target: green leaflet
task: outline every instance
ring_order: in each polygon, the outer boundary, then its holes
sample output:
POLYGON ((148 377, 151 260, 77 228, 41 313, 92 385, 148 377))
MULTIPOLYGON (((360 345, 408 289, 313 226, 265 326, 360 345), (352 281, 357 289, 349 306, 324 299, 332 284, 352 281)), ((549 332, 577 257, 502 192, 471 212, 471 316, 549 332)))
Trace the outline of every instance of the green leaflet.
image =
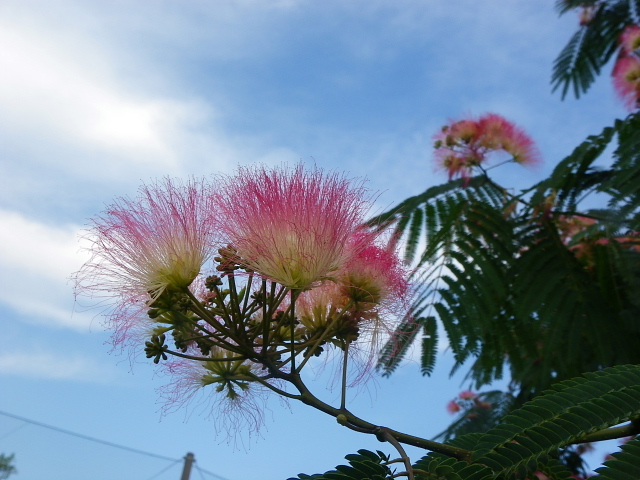
POLYGON ((423 320, 424 332, 422 342, 421 371, 423 375, 430 375, 435 367, 438 342, 437 323, 435 317, 431 316, 423 320))
POLYGON ((477 447, 472 456, 472 461, 488 466, 494 470, 508 474, 529 466, 543 456, 580 439, 591 433, 640 417, 640 365, 624 365, 587 374, 583 377, 555 384, 552 390, 526 404, 505 417, 502 423, 489 431, 479 439, 477 447))
MULTIPOLYGON (((576 98, 587 91, 600 73, 601 69, 609 60, 618 47, 617 40, 624 27, 634 23, 628 0, 603 1, 592 19, 585 25, 581 25, 555 60, 551 80, 553 92, 560 87, 563 100, 571 87, 576 98)), ((576 2, 568 2, 563 11, 576 6, 576 2)), ((590 2, 578 2, 583 5, 590 2)))
POLYGON ((640 438, 636 438, 621 446, 621 451, 612 454, 613 459, 606 461, 603 467, 596 469, 597 475, 589 478, 596 480, 637 480, 640 476, 640 438))
POLYGON ((348 461, 350 465, 338 465, 335 470, 329 471, 323 474, 308 475, 300 474, 296 477, 292 477, 287 480, 388 480, 392 474, 391 470, 385 463, 390 459, 385 454, 379 451, 376 453, 365 450, 359 450, 357 454, 350 454, 345 457, 348 461))

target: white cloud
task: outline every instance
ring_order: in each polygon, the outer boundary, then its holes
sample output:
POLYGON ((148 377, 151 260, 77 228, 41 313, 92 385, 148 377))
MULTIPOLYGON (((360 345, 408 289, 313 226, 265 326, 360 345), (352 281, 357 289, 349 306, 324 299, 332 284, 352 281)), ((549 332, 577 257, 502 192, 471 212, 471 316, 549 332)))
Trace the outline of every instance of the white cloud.
MULTIPOLYGON (((55 39, 21 30, 6 23, 0 26, 0 44, 5 46, 0 52, 0 105, 4 118, 0 117, 0 121, 6 129, 37 133, 42 137, 54 137, 63 142, 79 142, 89 146, 117 153, 129 152, 126 159, 147 162, 151 160, 170 166, 175 162, 175 154, 167 139, 167 132, 175 128, 175 123, 198 110, 198 106, 164 100, 137 98, 121 90, 109 82, 108 76, 82 64, 83 55, 73 56, 73 52, 66 52, 63 45, 56 45, 55 39)), ((105 53, 96 48, 93 54, 105 58, 105 53)))
POLYGON ((88 256, 80 251, 78 239, 80 228, 74 225, 53 227, 25 218, 18 213, 0 209, 0 268, 3 273, 0 279, 0 301, 22 314, 32 318, 34 323, 43 323, 85 331, 92 323, 94 315, 86 313, 72 313, 73 298, 69 278, 73 272, 78 270, 88 256))
POLYGON ((73 354, 62 356, 44 352, 38 353, 27 353, 11 352, 0 354, 0 374, 28 377, 40 379, 92 381, 104 383, 114 379, 116 375, 113 369, 89 357, 73 354))
POLYGON ((78 254, 78 237, 81 227, 74 225, 59 227, 51 227, 25 218, 17 213, 0 209, 0 260, 5 268, 21 268, 26 271, 55 280, 68 278, 70 274, 81 266, 85 258, 78 254))
MULTIPOLYGON (((265 23, 255 14, 243 21, 243 12, 260 7, 260 2, 238 3, 213 12, 209 3, 191 4, 172 15, 164 8, 158 8, 150 3, 145 6, 60 2, 53 6, 47 2, 0 2, 0 91, 0 133, 6 141, 0 147, 1 170, 6 184, 0 195, 0 204, 19 210, 36 199, 53 194, 61 205, 66 197, 77 199, 84 190, 93 194, 107 184, 112 191, 114 182, 129 184, 164 175, 183 176, 229 170, 237 164, 259 161, 271 163, 300 158, 293 151, 273 144, 267 136, 226 133, 222 110, 234 108, 214 83, 198 92, 174 71, 168 58, 158 57, 141 47, 147 41, 165 43, 173 50, 166 55, 178 56, 184 63, 185 48, 201 62, 209 58, 202 53, 230 47, 240 52, 254 51, 246 45, 246 35, 254 21, 265 23), (225 32, 240 40, 229 47, 225 32), (219 29, 205 23, 204 18, 214 20, 219 29)), ((269 8, 285 11, 296 6, 296 2, 283 1, 269 8)))

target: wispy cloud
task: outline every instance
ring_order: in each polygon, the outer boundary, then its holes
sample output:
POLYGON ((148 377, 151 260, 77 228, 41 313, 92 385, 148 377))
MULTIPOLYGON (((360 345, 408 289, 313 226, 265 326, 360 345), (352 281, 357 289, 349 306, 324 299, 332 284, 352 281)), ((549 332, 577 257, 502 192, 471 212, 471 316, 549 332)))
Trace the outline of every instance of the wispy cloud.
MULTIPOLYGON (((197 103, 130 93, 112 80, 112 72, 98 70, 90 63, 83 63, 86 56, 102 58, 109 64, 108 53, 95 45, 86 52, 69 52, 63 44, 57 44, 55 35, 48 38, 45 32, 31 32, 4 23, 0 29, 0 42, 5 46, 0 53, 0 107, 4 111, 0 121, 2 128, 18 135, 37 136, 40 142, 54 142, 63 146, 73 145, 76 150, 100 150, 114 161, 126 162, 130 170, 137 163, 154 165, 156 169, 175 170, 178 157, 172 139, 185 122, 193 122, 206 117, 206 107, 197 103)), ((60 168, 86 174, 88 164, 81 158, 68 158, 60 168), (83 169, 77 170, 78 165, 84 165, 83 169)), ((100 168, 105 171, 104 163, 100 168)))
POLYGON ((26 218, 18 213, 0 209, 0 268, 3 273, 0 279, 0 301, 36 323, 70 328, 86 331, 93 321, 93 316, 87 313, 72 313, 73 298, 69 279, 72 273, 78 270, 88 256, 80 251, 79 236, 80 228, 75 225, 53 227, 26 218))
MULTIPOLYGON (((223 43, 224 34, 204 23, 191 22, 202 10, 213 15, 206 3, 191 5, 169 22, 168 11, 151 9, 149 15, 157 21, 148 21, 147 14, 137 16, 130 10, 85 3, 61 2, 54 7, 44 1, 38 9, 25 3, 0 3, 0 72, 0 174, 3 178, 3 187, 0 191, 0 205, 41 219, 52 214, 75 218, 88 197, 100 204, 99 194, 108 199, 117 192, 132 192, 138 182, 165 175, 182 176, 231 170, 236 164, 260 161, 271 163, 300 158, 289 147, 275 144, 266 135, 228 130, 223 109, 233 110, 220 89, 212 81, 206 89, 193 89, 185 78, 174 72, 177 68, 139 48, 145 33, 156 42, 167 42, 174 49, 170 55, 182 58, 185 52, 176 47, 217 50, 223 43), (214 46, 208 37, 213 30, 220 39, 214 46), (122 36, 131 42, 127 46, 120 44, 122 36), (140 25, 128 24, 133 16, 140 25)), ((217 21, 221 26, 227 16, 234 26, 251 5, 223 8, 217 21)), ((280 2, 271 8, 286 10, 297 2, 280 2)), ((251 50, 238 43, 237 52, 251 50)))
POLYGON ((73 354, 65 355, 42 352, 38 353, 5 352, 0 355, 0 375, 9 375, 43 379, 85 381, 107 383, 116 378, 116 372, 114 368, 98 362, 93 358, 73 354))

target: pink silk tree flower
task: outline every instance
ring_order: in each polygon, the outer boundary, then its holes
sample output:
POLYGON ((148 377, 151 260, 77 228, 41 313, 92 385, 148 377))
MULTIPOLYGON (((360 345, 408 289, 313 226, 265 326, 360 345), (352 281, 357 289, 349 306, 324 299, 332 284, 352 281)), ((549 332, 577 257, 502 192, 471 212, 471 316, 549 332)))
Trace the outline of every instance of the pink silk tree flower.
POLYGON ((325 331, 328 324, 335 320, 336 315, 340 314, 346 305, 346 299, 342 294, 340 285, 330 281, 326 281, 320 285, 304 292, 298 297, 296 305, 296 312, 302 325, 307 331, 313 334, 317 331, 325 331))
POLYGON ((540 164, 540 154, 532 139, 522 130, 514 126, 510 133, 510 135, 503 139, 502 148, 505 152, 512 156, 513 160, 520 165, 533 166, 540 164))
POLYGON ((501 150, 511 155, 516 163, 527 165, 537 164, 539 161, 539 154, 532 139, 520 128, 513 123, 498 114, 491 113, 483 116, 479 119, 480 131, 480 137, 479 142, 489 150, 501 150))
POLYGON ((406 299, 408 291, 408 274, 392 244, 388 246, 382 246, 378 244, 376 235, 369 232, 359 232, 347 245, 347 249, 353 251, 351 258, 338 275, 338 282, 342 287, 343 295, 357 307, 358 303, 381 305, 392 303, 400 303, 406 299))
POLYGON ((469 390, 466 390, 459 393, 459 398, 462 399, 466 400, 475 398, 477 395, 473 392, 469 390))
MULTIPOLYGON (((349 370, 349 385, 355 385, 367 379, 373 372, 382 341, 389 338, 397 323, 396 319, 404 317, 408 309, 409 286, 407 281, 408 273, 394 248, 381 245, 376 233, 360 232, 347 244, 347 248, 356 250, 350 260, 336 274, 333 280, 326 280, 319 286, 301 293, 298 299, 296 311, 301 325, 299 332, 311 337, 326 334, 325 341, 340 348, 328 350, 328 358, 346 349, 351 360, 349 370)), ((326 350, 326 346, 320 348, 316 354, 326 350)))
POLYGON ((460 154, 443 149, 438 149, 435 154, 436 164, 436 168, 443 169, 447 172, 449 180, 460 178, 467 179, 471 177, 473 172, 473 167, 479 165, 484 158, 484 154, 482 157, 466 157, 460 154))
POLYGON ((584 26, 589 25, 593 20, 599 6, 583 6, 579 13, 579 25, 584 26))
POLYGON ((364 221, 364 215, 369 206, 369 200, 365 197, 366 191, 361 182, 354 183, 335 173, 328 174, 315 167, 307 169, 301 163, 292 169, 285 167, 269 169, 265 166, 241 167, 234 176, 219 178, 220 189, 215 199, 220 220, 220 228, 227 242, 237 249, 237 253, 247 267, 261 275, 292 289, 304 290, 321 281, 332 276, 349 258, 344 245, 364 221))
POLYGON ((447 404, 446 408, 449 414, 454 414, 461 410, 461 406, 454 400, 452 400, 447 404))
POLYGON ((360 232, 345 247, 352 252, 349 260, 335 275, 332 281, 328 281, 306 292, 299 298, 301 305, 300 313, 314 319, 321 327, 330 321, 333 313, 343 312, 355 317, 358 322, 378 318, 386 313, 397 313, 405 306, 409 290, 408 273, 394 249, 389 246, 384 248, 375 242, 377 234, 366 232, 360 232))
POLYGON ((306 333, 311 336, 329 333, 325 341, 338 345, 350 344, 349 354, 354 362, 355 368, 350 368, 354 384, 366 378, 375 364, 381 341, 389 337, 396 324, 396 319, 404 316, 408 309, 408 272, 393 247, 382 245, 377 233, 360 232, 347 244, 347 248, 356 250, 350 261, 337 272, 333 281, 327 280, 319 286, 302 293, 298 299, 296 312, 306 333))
POLYGON ((636 25, 629 25, 623 32, 620 36, 619 42, 622 50, 624 54, 629 55, 633 54, 640 46, 640 26, 636 25))
POLYGON ((89 250, 91 258, 75 275, 77 295, 101 296, 114 299, 112 319, 116 327, 126 328, 140 310, 144 310, 168 288, 186 289, 198 275, 203 265, 210 257, 214 233, 212 218, 213 211, 208 186, 202 181, 194 180, 184 183, 166 179, 155 184, 140 187, 139 197, 134 199, 120 198, 101 215, 93 219, 86 237, 90 243, 89 250))
POLYGON ((471 176, 473 167, 479 165, 485 160, 487 149, 478 143, 480 132, 480 124, 472 118, 458 121, 453 121, 446 125, 434 136, 436 152, 435 156, 437 168, 441 168, 447 171, 450 180, 454 178, 467 178, 471 176))
POLYGON ((500 115, 491 113, 483 116, 477 120, 469 119, 454 121, 443 127, 439 133, 434 136, 436 149, 435 158, 437 167, 445 169, 448 173, 450 180, 456 177, 466 179, 470 178, 475 168, 485 163, 490 152, 503 152, 509 154, 516 163, 527 165, 532 165, 539 162, 539 153, 530 137, 521 129, 500 115))
POLYGON ((618 58, 612 73, 614 87, 618 95, 629 110, 635 110, 638 106, 638 101, 640 98, 640 60, 635 56, 623 56, 618 58))

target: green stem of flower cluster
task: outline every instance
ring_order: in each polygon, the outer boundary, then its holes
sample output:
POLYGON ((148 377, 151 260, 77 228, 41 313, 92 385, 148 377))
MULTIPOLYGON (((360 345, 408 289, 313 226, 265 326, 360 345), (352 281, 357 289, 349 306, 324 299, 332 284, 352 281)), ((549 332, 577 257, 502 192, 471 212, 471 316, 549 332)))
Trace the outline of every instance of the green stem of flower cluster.
POLYGON ((247 357, 243 356, 224 358, 208 358, 198 357, 171 350, 165 350, 166 353, 175 356, 182 358, 204 362, 202 361, 220 362, 243 361, 247 359, 247 357))
POLYGON ((291 293, 291 304, 290 313, 291 317, 290 324, 290 333, 291 337, 290 342, 291 368, 291 372, 295 372, 296 368, 295 357, 296 359, 295 338, 295 305, 298 297, 301 292, 292 288, 291 293))
POLYGON ((350 342, 346 341, 344 343, 344 350, 342 374, 341 397, 341 410, 344 410, 346 407, 346 393, 347 377, 348 355, 348 351, 350 342))
POLYGON ((325 329, 312 346, 301 363, 297 368, 296 373, 299 373, 313 355, 316 350, 325 339, 330 335, 331 329, 339 318, 341 318, 346 312, 352 306, 354 302, 350 299, 347 304, 343 307, 339 314, 335 315, 332 319, 327 325, 325 329))
MULTIPOLYGON (((270 320, 276 308, 276 299, 281 302, 288 290, 283 288, 276 294, 276 286, 272 283, 271 298, 266 295, 266 281, 263 281, 262 290, 265 295, 263 306, 263 317, 264 327, 262 352, 258 353, 248 345, 233 345, 210 332, 212 337, 222 346, 239 355, 224 361, 247 360, 263 364, 270 374, 262 377, 252 374, 237 379, 245 381, 255 381, 281 396, 300 401, 336 418, 339 423, 355 431, 375 435, 381 441, 390 443, 398 450, 407 468, 407 475, 413 479, 410 463, 400 443, 410 445, 440 453, 462 460, 469 460, 471 453, 466 450, 413 436, 365 421, 346 409, 346 390, 349 342, 344 341, 341 402, 340 408, 336 408, 324 402, 311 393, 300 377, 300 371, 320 344, 330 333, 336 319, 341 317, 351 305, 346 305, 339 314, 329 323, 324 331, 315 341, 313 347, 308 351, 300 365, 296 368, 296 349, 302 347, 295 342, 295 304, 301 291, 290 289, 291 303, 277 328, 281 328, 288 319, 291 331, 291 336, 289 348, 289 358, 282 364, 274 364, 268 357, 269 334, 271 326, 270 320), (293 385, 299 394, 292 394, 273 385, 268 380, 273 378, 280 379, 293 385), (281 370, 283 366, 291 362, 288 372, 281 370)), ((212 313, 208 312, 195 296, 187 289, 186 293, 193 304, 193 311, 214 328, 223 331, 231 326, 241 328, 241 323, 235 324, 231 319, 227 319, 230 313, 223 302, 220 302, 224 320, 227 326, 221 325, 212 313)), ((230 302, 229 309, 238 322, 246 321, 246 303, 241 311, 235 283, 230 276, 230 302)), ((173 351, 168 351, 171 355, 208 362, 209 358, 199 358, 173 351)), ((215 293, 219 296, 219 289, 215 287, 215 293)))
MULTIPOLYGON (((195 297, 191 291, 187 288, 185 291, 186 295, 190 298, 193 308, 194 313, 198 314, 202 319, 215 329, 219 331, 224 331, 224 327, 214 318, 216 317, 212 315, 204 308, 203 308, 199 300, 195 297)), ((238 347, 230 343, 224 339, 210 332, 205 332, 207 333, 228 350, 241 354, 238 350, 238 347)), ((198 325, 196 321, 196 328, 198 325)))
POLYGON ((251 288, 254 276, 253 273, 250 273, 248 279, 247 284, 244 291, 244 299, 243 303, 242 312, 241 313, 243 318, 247 318, 247 308, 249 296, 249 292, 251 291, 251 288))
POLYGON ((268 311, 267 298, 267 284, 266 280, 262 280, 262 285, 263 301, 262 308, 262 314, 263 332, 262 355, 265 355, 267 351, 268 341, 269 336, 270 318, 268 311))
POLYGON ((235 277, 232 271, 227 276, 229 287, 230 306, 233 318, 234 317, 237 319, 241 319, 240 309, 238 299, 238 295, 237 288, 235 282, 235 277))

